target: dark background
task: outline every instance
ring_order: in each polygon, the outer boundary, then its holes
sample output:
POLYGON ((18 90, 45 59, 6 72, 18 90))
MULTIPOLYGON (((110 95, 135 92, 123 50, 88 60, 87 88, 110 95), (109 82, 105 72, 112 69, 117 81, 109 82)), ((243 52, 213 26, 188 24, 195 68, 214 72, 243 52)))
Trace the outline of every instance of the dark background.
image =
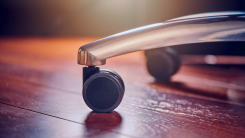
MULTIPOLYGON (((47 37, 75 37, 79 36, 98 37, 105 37, 120 32, 134 28, 146 25, 165 21, 174 18, 187 15, 206 12, 227 11, 245 11, 245 0, 37 0, 0 0, 0 37, 47 37)), ((197 48, 196 44, 190 44, 183 46, 175 46, 174 48, 181 54, 203 54, 226 55, 245 55, 245 42, 234 42, 226 43, 211 43, 197 44, 202 46, 197 48)))
POLYGON ((220 11, 245 11, 245 0, 0 0, 0 35, 3 36, 97 36, 101 37, 111 35, 123 31, 137 27, 154 23, 163 22, 167 20, 181 16, 198 13, 220 11))

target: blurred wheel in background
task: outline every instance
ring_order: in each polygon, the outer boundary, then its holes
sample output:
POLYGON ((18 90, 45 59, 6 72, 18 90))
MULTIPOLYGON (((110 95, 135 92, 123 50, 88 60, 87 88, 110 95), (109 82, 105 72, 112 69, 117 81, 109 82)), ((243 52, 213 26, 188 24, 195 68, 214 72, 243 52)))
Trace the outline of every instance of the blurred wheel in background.
POLYGON ((156 80, 157 81, 169 81, 170 77, 176 73, 179 69, 181 63, 178 53, 173 49, 168 47, 166 48, 162 48, 147 50, 145 51, 146 61, 147 71, 148 69, 149 74, 153 76, 156 80))

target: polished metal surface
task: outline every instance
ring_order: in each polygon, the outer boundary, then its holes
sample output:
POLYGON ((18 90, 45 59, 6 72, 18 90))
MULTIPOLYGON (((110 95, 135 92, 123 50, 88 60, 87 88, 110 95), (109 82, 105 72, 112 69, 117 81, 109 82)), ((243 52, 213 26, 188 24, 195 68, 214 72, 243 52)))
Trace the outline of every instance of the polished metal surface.
POLYGON ((165 22, 149 25, 116 34, 96 41, 85 45, 79 48, 78 53, 78 64, 85 65, 103 65, 106 63, 106 59, 112 57, 136 51, 152 49, 162 47, 172 46, 181 44, 196 43, 210 42, 229 41, 245 41, 245 12, 217 12, 215 13, 208 13, 191 15, 173 19, 165 22))

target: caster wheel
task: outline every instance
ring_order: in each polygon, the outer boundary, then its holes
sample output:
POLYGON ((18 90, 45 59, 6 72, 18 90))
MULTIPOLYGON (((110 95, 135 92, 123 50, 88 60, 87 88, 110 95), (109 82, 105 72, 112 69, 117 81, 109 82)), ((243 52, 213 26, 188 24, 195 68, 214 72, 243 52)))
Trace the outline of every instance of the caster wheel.
POLYGON ((116 72, 109 70, 99 70, 99 72, 95 73, 85 80, 83 90, 83 96, 84 100, 88 107, 92 109, 95 112, 110 112, 114 110, 120 103, 123 97, 125 88, 124 83, 122 79, 116 72))
POLYGON ((162 48, 149 50, 145 51, 146 61, 147 71, 148 69, 149 74, 153 76, 156 80, 157 81, 169 81, 170 77, 176 73, 179 70, 180 66, 180 59, 177 52, 171 48, 167 47, 168 48, 162 48))

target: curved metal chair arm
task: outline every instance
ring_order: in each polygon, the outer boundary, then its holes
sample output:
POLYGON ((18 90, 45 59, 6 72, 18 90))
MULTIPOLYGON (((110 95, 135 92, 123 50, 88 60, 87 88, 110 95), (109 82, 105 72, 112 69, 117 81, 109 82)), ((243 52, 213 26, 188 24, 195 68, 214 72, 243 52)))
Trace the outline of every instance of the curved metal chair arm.
POLYGON ((112 57, 136 51, 152 49, 161 47, 172 46, 182 44, 194 43, 226 41, 245 41, 245 12, 217 12, 215 13, 208 13, 191 15, 173 19, 165 22, 149 25, 116 34, 96 41, 85 45, 79 48, 78 53, 78 64, 92 66, 99 65, 103 65, 106 63, 106 59, 112 57))

